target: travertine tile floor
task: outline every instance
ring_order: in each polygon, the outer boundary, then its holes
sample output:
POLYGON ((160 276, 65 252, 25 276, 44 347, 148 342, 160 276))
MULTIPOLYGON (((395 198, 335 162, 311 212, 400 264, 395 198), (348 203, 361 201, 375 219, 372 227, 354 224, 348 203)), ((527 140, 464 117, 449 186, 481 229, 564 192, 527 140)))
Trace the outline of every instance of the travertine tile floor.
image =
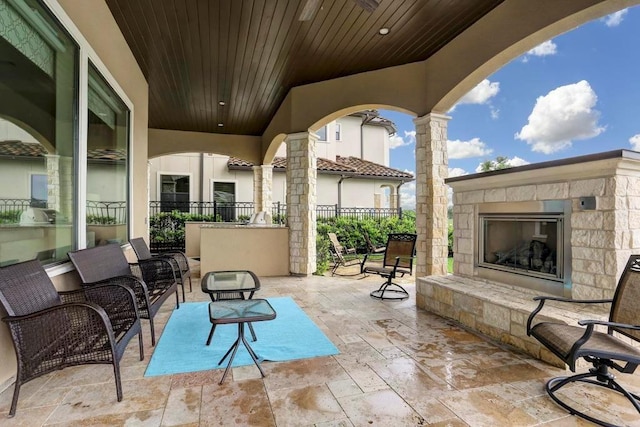
MULTIPOLYGON (((13 387, 0 393, 0 426, 99 425, 156 426, 373 426, 586 426, 591 424, 568 414, 552 402, 543 389, 546 380, 563 371, 488 341, 432 314, 416 309, 414 298, 401 302, 382 302, 369 297, 369 292, 379 284, 380 278, 314 277, 263 278, 260 297, 292 296, 340 350, 340 355, 280 363, 263 362, 266 377, 261 379, 255 366, 237 368, 222 386, 217 385, 223 370, 147 378, 143 374, 152 352, 148 331, 148 324, 144 323, 146 359, 138 361, 136 340, 132 340, 122 363, 124 400, 117 403, 111 366, 73 367, 48 375, 23 385, 16 417, 7 418, 13 387)), ((621 397, 605 391, 572 387, 565 395, 587 410, 620 425, 640 426, 640 418, 621 397)), ((169 300, 157 318, 159 334, 174 308, 169 300)), ((640 374, 619 376, 635 392, 640 391, 640 374)), ((193 292, 186 295, 189 301, 206 301, 208 297, 202 293, 196 279, 193 292)), ((412 279, 403 280, 412 295, 415 291, 412 279)))

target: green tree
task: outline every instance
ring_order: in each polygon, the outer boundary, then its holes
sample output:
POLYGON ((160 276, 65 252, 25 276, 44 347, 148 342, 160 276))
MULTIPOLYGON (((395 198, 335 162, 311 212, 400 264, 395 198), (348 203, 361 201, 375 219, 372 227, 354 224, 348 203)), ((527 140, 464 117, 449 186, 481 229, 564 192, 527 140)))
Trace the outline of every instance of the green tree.
POLYGON ((486 172, 496 170, 506 169, 512 167, 509 163, 509 158, 502 156, 497 156, 495 160, 489 160, 485 161, 480 164, 480 172, 486 172))

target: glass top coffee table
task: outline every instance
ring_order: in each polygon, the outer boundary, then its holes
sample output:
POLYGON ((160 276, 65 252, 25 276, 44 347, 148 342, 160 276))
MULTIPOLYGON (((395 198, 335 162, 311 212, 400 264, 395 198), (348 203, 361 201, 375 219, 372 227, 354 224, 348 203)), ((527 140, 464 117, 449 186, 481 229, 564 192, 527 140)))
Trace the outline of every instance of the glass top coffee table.
MULTIPOLYGON (((213 302, 227 300, 249 300, 253 298, 254 293, 260 289, 260 280, 252 271, 244 270, 232 270, 228 271, 212 271, 205 274, 201 281, 201 287, 202 291, 208 294, 213 302), (249 295, 245 296, 246 292, 249 295)), ((211 330, 205 345, 210 345, 217 324, 212 322, 211 330)), ((257 340, 256 336, 251 323, 248 324, 252 337, 253 341, 257 340)))
POLYGON ((238 336, 236 340, 218 363, 219 366, 230 355, 229 361, 219 384, 223 383, 231 366, 239 346, 242 341, 252 359, 258 368, 263 378, 265 375, 258 361, 257 356, 247 341, 244 335, 244 323, 272 320, 276 318, 276 312, 266 299, 258 299, 240 300, 236 299, 234 300, 219 300, 209 303, 209 312, 210 320, 214 327, 219 324, 229 324, 234 323, 238 324, 238 336))
POLYGON ((214 271, 206 273, 201 282, 202 291, 210 295, 212 301, 224 299, 251 299, 255 291, 260 290, 260 280, 252 271, 244 270, 236 270, 232 271, 214 271), (249 293, 248 298, 245 298, 245 293, 249 293))

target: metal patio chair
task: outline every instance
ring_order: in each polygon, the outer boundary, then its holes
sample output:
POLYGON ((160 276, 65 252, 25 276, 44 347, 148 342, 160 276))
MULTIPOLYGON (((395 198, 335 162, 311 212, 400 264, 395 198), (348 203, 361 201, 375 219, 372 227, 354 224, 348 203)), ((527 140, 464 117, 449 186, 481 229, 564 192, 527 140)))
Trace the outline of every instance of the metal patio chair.
POLYGON ((87 364, 113 364, 118 402, 122 400, 122 390, 119 364, 129 340, 137 334, 141 361, 144 356, 140 321, 133 292, 128 287, 116 284, 105 284, 73 291, 58 292, 38 259, 0 268, 0 303, 8 315, 2 319, 8 325, 14 345, 17 362, 16 381, 9 416, 15 415, 20 389, 24 383, 53 371, 72 366, 87 364))
POLYGON ((406 274, 412 275, 414 254, 417 235, 408 233, 393 233, 388 235, 383 258, 382 263, 368 263, 369 254, 365 255, 361 265, 361 273, 365 275, 372 274, 379 275, 386 279, 377 290, 372 291, 370 295, 375 298, 386 300, 393 299, 405 299, 409 296, 407 291, 401 286, 393 281, 397 277, 402 277, 406 274))
POLYGON ((183 303, 185 300, 185 282, 188 277, 190 292, 192 292, 191 272, 187 256, 182 251, 164 251, 157 254, 152 254, 145 240, 142 237, 130 239, 129 241, 138 259, 144 261, 156 257, 167 259, 173 266, 175 276, 182 288, 183 303))
POLYGON ((331 248, 331 254, 333 258, 332 277, 333 275, 346 276, 351 276, 361 274, 358 272, 351 274, 341 274, 337 272, 340 267, 348 267, 361 264, 361 259, 358 255, 355 248, 346 248, 340 243, 336 234, 331 232, 327 234, 332 245, 331 248))
POLYGON ((613 299, 593 300, 573 300, 559 297, 543 296, 533 298, 540 303, 529 317, 527 324, 527 335, 532 336, 569 366, 570 370, 576 373, 576 360, 583 358, 594 366, 587 372, 565 377, 559 377, 549 380, 546 385, 546 391, 555 402, 572 414, 603 426, 610 426, 614 425, 577 410, 558 396, 558 392, 562 387, 579 382, 603 387, 619 393, 626 397, 640 414, 640 397, 626 390, 616 380, 610 369, 626 374, 633 374, 640 363, 640 348, 631 344, 640 344, 640 312, 637 305, 640 300, 640 255, 632 255, 629 259, 616 289, 613 299), (554 301, 577 304, 611 304, 608 321, 594 320, 580 320, 576 326, 550 321, 543 321, 532 326, 537 314, 541 311, 546 301, 554 301), (594 330, 596 326, 606 327, 606 332, 594 330))
POLYGON ((133 290, 136 296, 140 318, 148 319, 150 323, 152 346, 155 346, 155 331, 153 319, 166 299, 175 291, 176 299, 176 308, 179 308, 178 283, 171 263, 165 259, 155 258, 148 260, 141 260, 137 263, 129 263, 126 258, 120 246, 115 243, 69 252, 68 255, 83 282, 83 287, 89 287, 104 283, 119 283, 129 287, 133 290))

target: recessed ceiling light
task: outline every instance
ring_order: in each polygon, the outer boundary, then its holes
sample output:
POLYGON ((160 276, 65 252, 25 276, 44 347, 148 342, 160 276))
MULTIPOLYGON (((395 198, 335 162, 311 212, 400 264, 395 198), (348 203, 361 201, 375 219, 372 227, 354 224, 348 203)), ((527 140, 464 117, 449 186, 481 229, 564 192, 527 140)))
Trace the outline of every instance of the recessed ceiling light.
POLYGON ((223 101, 219 101, 219 105, 222 106, 226 105, 225 104, 225 102, 223 101))
POLYGON ((222 127, 225 125, 222 123, 218 123, 218 127, 222 127))
POLYGON ((384 27, 380 29, 379 30, 379 34, 382 35, 387 35, 389 32, 390 31, 389 28, 385 27, 384 27))

